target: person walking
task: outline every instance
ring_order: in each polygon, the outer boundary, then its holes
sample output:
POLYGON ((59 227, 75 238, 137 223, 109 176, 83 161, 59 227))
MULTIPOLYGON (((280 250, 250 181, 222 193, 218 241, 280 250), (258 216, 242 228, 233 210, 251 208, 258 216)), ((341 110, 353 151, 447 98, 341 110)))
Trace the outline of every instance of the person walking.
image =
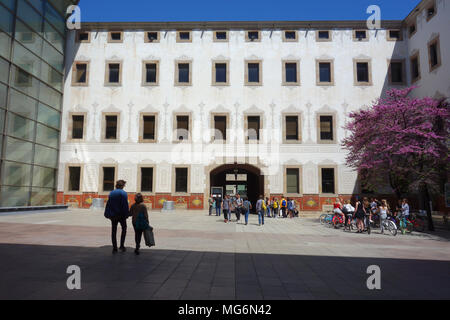
POLYGON ((215 204, 216 216, 221 216, 222 202, 222 197, 220 195, 217 195, 216 199, 215 197, 215 204))
POLYGON ((211 195, 208 200, 209 208, 209 216, 213 215, 212 214, 214 199, 212 196, 213 195, 211 195))
POLYGON ((246 196, 245 198, 242 205, 242 210, 244 210, 245 216, 245 225, 248 225, 248 219, 250 211, 252 208, 252 206, 250 202, 246 196))
POLYGON ((230 221, 231 221, 231 202, 230 195, 226 195, 224 200, 223 201, 223 205, 224 222, 227 223, 230 221))
POLYGON ((260 196, 256 204, 256 209, 258 216, 259 226, 264 225, 264 211, 265 213, 264 207, 266 206, 265 203, 263 196, 260 196))
POLYGON ((288 215, 290 219, 291 218, 293 217, 293 205, 292 201, 288 196, 287 201, 287 217, 288 215))
POLYGON ((381 234, 385 233, 384 232, 384 223, 387 218, 387 216, 389 212, 389 207, 386 200, 384 199, 382 199, 381 204, 378 209, 378 212, 380 220, 380 224, 381 234))
POLYGON ((130 210, 130 214, 132 218, 132 223, 135 233, 135 239, 136 247, 134 253, 139 256, 140 245, 143 233, 149 227, 149 223, 148 212, 147 207, 145 206, 143 197, 141 193, 137 193, 135 196, 135 203, 131 206, 130 210))
POLYGON ((364 232, 364 221, 366 213, 366 210, 363 203, 361 201, 357 200, 355 210, 355 215, 357 226, 357 233, 361 233, 364 232))
POLYGON ((266 210, 265 210, 267 214, 267 218, 268 216, 270 219, 271 215, 271 209, 269 197, 266 197, 265 200, 266 210))
POLYGON ((125 241, 127 229, 127 225, 126 221, 129 216, 129 209, 128 198, 127 194, 123 189, 127 183, 123 180, 118 180, 116 183, 116 189, 110 192, 107 203, 105 209, 104 216, 111 220, 112 229, 111 232, 111 238, 113 249, 113 254, 118 253, 117 242, 117 229, 119 222, 121 226, 120 251, 125 252, 126 250, 125 245, 125 241))
POLYGON ((239 222, 240 220, 241 213, 243 212, 243 201, 239 194, 236 194, 235 204, 236 216, 237 219, 236 222, 239 222))
POLYGON ((273 214, 273 218, 277 218, 278 217, 279 205, 277 197, 276 199, 275 197, 272 201, 272 208, 273 214))
POLYGON ((280 202, 280 213, 283 218, 287 218, 286 217, 287 201, 286 200, 283 195, 280 202))
POLYGON ((349 231, 350 230, 352 217, 353 217, 355 212, 355 208, 351 205, 351 200, 349 199, 350 200, 346 200, 345 204, 342 209, 342 211, 345 215, 345 226, 349 227, 349 231))

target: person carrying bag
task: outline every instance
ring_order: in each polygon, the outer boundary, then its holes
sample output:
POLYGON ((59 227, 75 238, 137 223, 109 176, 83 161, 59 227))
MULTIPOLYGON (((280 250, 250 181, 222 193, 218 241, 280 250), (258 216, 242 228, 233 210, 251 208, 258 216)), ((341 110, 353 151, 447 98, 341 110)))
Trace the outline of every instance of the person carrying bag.
POLYGON ((154 237, 153 232, 153 228, 149 224, 148 214, 147 207, 143 203, 143 195, 139 193, 135 195, 135 203, 131 206, 130 211, 132 217, 132 221, 135 232, 135 239, 136 245, 135 254, 138 255, 140 254, 139 250, 142 237, 143 234, 144 236, 145 243, 149 248, 155 245, 154 237))

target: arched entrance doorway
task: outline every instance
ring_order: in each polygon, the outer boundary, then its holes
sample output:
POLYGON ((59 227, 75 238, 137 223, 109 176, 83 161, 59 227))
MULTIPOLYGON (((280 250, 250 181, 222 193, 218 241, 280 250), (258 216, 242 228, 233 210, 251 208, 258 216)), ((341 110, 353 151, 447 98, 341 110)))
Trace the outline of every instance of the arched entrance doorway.
POLYGON ((239 193, 243 197, 247 196, 253 207, 254 207, 259 196, 264 194, 264 177, 261 173, 260 169, 251 165, 245 164, 226 164, 213 169, 210 173, 210 193, 212 188, 222 188, 224 194, 222 195, 239 193))

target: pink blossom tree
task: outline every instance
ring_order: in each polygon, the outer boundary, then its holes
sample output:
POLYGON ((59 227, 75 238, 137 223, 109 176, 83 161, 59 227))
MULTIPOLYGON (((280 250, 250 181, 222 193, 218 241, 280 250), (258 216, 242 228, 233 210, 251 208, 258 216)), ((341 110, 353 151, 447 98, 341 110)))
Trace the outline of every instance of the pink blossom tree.
POLYGON ((373 186, 383 183, 389 183, 399 199, 404 193, 419 191, 422 197, 422 209, 426 208, 430 230, 434 229, 429 206, 430 194, 436 192, 442 182, 442 177, 446 178, 449 167, 449 137, 450 111, 449 104, 442 100, 430 98, 413 98, 409 96, 415 87, 399 90, 395 89, 387 91, 385 97, 381 98, 368 108, 353 112, 349 116, 350 120, 346 127, 350 132, 350 136, 343 140, 343 147, 348 150, 347 165, 356 169, 361 179, 373 186))

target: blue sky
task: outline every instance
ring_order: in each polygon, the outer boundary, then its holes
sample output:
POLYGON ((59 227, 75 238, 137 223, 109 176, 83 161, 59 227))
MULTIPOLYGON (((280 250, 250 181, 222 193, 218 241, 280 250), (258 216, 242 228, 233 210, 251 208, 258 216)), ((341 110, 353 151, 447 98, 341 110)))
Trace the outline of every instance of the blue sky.
POLYGON ((80 4, 83 22, 155 21, 222 21, 257 20, 367 20, 366 8, 373 4, 380 6, 383 20, 393 20, 404 19, 421 0, 279 0, 224 0, 220 1, 214 0, 160 0, 156 1, 150 0, 81 0, 80 4))

